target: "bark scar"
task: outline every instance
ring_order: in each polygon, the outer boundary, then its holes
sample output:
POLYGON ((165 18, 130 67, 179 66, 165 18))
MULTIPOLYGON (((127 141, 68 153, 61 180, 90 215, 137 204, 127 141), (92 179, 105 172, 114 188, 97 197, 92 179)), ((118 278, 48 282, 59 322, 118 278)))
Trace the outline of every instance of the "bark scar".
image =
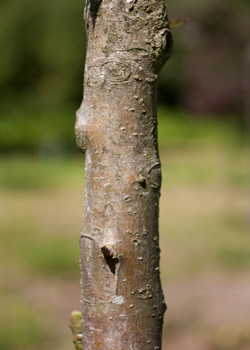
POLYGON ((120 259, 120 258, 118 254, 115 251, 112 245, 106 245, 102 247, 101 250, 103 254, 103 256, 106 262, 109 267, 111 272, 115 275, 117 266, 118 263, 119 265, 120 259))
POLYGON ((91 17, 92 21, 93 28, 94 30, 97 15, 98 11, 100 5, 102 0, 86 0, 85 15, 85 20, 87 24, 88 27, 89 23, 89 16, 91 17))

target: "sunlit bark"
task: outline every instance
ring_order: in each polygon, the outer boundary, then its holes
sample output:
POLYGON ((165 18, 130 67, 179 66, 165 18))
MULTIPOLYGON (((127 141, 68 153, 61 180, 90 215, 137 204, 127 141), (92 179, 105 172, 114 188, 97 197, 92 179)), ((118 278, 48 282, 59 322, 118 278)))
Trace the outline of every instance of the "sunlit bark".
POLYGON ((161 349, 161 335, 163 316, 166 309, 159 276, 159 260, 158 223, 161 174, 157 140, 157 124, 156 107, 158 74, 161 68, 170 55, 172 45, 165 0, 89 0, 86 5, 85 16, 88 43, 85 70, 84 93, 83 103, 77 113, 76 134, 78 147, 85 153, 85 164, 86 170, 84 219, 80 242, 83 327, 83 350, 144 350, 161 349))

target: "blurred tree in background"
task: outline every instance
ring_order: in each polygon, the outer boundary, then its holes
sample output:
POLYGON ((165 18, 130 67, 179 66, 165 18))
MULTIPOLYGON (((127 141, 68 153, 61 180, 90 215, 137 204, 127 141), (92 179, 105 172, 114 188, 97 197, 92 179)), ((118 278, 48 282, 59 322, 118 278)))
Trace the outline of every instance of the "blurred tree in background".
POLYGON ((57 106, 62 104, 77 103, 81 96, 81 91, 83 67, 83 59, 85 43, 83 38, 84 32, 84 25, 82 17, 83 7, 82 1, 77 0, 71 3, 56 0, 50 1, 23 0, 19 2, 11 0, 1 4, 1 58, 1 71, 0 75, 1 91, 6 103, 13 104, 21 102, 33 103, 45 107, 57 106))
MULTIPOLYGON (((77 0, 72 2, 55 0, 24 0, 20 1, 10 0, 0 4, 0 19, 1 23, 0 36, 0 91, 1 95, 0 108, 1 121, 0 140, 1 153, 13 150, 46 152, 46 148, 61 149, 72 150, 75 142, 73 133, 74 115, 82 98, 82 83, 85 49, 84 23, 82 16, 84 5, 82 0, 77 0)), ((238 120, 242 119, 243 94, 242 87, 242 78, 245 74, 242 70, 246 47, 250 41, 250 4, 248 0, 222 0, 178 1, 168 0, 170 18, 175 19, 189 17, 190 22, 174 30, 175 42, 173 57, 161 75, 159 99, 160 103, 205 115, 225 116, 237 116, 238 120)))
POLYGON ((243 63, 246 58, 246 48, 250 43, 250 2, 246 0, 209 0, 211 1, 202 0, 198 2, 193 0, 185 1, 180 0, 178 4, 169 2, 170 16, 172 12, 172 17, 185 16, 190 17, 190 23, 180 30, 175 41, 176 45, 175 56, 172 62, 172 67, 163 78, 166 86, 170 91, 172 84, 176 87, 175 91, 174 102, 179 104, 183 107, 188 109, 192 112, 219 115, 238 114, 242 113, 243 99, 242 85, 244 73, 242 70, 243 63))

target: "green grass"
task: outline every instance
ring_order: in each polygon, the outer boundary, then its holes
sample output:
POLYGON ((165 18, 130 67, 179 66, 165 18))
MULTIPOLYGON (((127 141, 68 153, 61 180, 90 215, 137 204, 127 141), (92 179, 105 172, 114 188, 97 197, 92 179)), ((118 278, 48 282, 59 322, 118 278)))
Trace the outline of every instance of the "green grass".
MULTIPOLYGON (((78 240, 81 229, 83 209, 84 169, 84 157, 77 151, 70 157, 59 152, 46 151, 28 155, 17 154, 0 156, 0 220, 1 228, 0 241, 1 271, 4 277, 1 293, 0 332, 0 348, 4 350, 34 349, 39 350, 51 348, 55 350, 65 350, 70 347, 71 342, 70 331, 61 328, 63 323, 67 329, 67 317, 63 313, 63 318, 56 312, 70 302, 71 289, 65 290, 69 284, 74 289, 79 287, 79 274, 78 259, 79 253, 78 240), (56 298, 50 296, 51 288, 57 290, 59 300, 64 294, 63 301, 56 305, 56 298), (45 298, 47 309, 40 310, 39 304, 45 298), (39 294, 35 287, 38 284, 43 286, 39 294), (30 291, 31 287, 36 289, 34 296, 30 291), (51 328, 58 328, 51 335, 51 328)), ((242 131, 233 124, 193 119, 176 112, 159 110, 159 134, 163 179, 160 213, 161 270, 163 283, 177 280, 184 277, 197 275, 208 270, 218 270, 233 274, 240 274, 250 269, 250 237, 247 233, 247 218, 246 195, 247 173, 246 169, 247 151, 244 147, 242 131)), ((218 344, 217 337, 214 341, 216 349, 227 349, 226 345, 218 344)))
POLYGON ((53 332, 49 328, 45 326, 44 314, 42 310, 33 307, 26 301, 11 290, 5 290, 1 290, 0 309, 1 309, 0 328, 0 345, 2 350, 13 349, 18 350, 25 349, 29 350, 34 349, 39 345, 39 349, 46 349, 46 345, 49 340, 53 345, 53 332))
POLYGON ((5 156, 0 158, 0 188, 3 190, 9 190, 13 191, 22 190, 28 191, 53 189, 73 185, 81 182, 84 176, 84 159, 80 152, 71 158, 59 157, 38 157, 21 155, 5 156))
MULTIPOLYGON (((25 225, 20 219, 15 222, 2 228, 4 233, 1 236, 1 255, 7 264, 13 264, 18 266, 28 273, 48 277, 50 276, 57 279, 60 278, 79 276, 79 263, 78 259, 79 251, 79 246, 76 234, 74 241, 67 233, 61 232, 61 236, 54 237, 53 230, 50 230, 51 239, 43 234, 41 227, 30 222, 25 225), (11 245, 10 244, 9 237, 13 237, 13 241, 11 245)), ((47 230, 47 235, 50 234, 47 230)))
POLYGON ((247 349, 249 348, 250 341, 250 337, 249 326, 245 329, 242 329, 238 326, 234 328, 236 329, 224 329, 221 331, 219 331, 212 337, 211 342, 211 346, 209 349, 214 350, 212 349, 223 350, 247 349))

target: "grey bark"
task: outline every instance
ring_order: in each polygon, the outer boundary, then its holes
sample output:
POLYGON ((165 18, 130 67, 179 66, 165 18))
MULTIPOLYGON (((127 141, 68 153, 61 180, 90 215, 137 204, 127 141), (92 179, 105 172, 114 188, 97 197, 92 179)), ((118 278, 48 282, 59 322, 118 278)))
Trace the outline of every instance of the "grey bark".
POLYGON ((85 154, 85 198, 84 219, 80 242, 81 279, 83 324, 83 350, 144 350, 161 349, 161 336, 163 317, 166 308, 159 278, 159 259, 158 222, 161 179, 160 161, 158 153, 156 104, 158 75, 162 66, 171 54, 172 43, 165 2, 164 0, 89 0, 86 5, 85 16, 88 44, 85 68, 84 91, 83 103, 77 112, 76 131, 77 145, 85 154))

